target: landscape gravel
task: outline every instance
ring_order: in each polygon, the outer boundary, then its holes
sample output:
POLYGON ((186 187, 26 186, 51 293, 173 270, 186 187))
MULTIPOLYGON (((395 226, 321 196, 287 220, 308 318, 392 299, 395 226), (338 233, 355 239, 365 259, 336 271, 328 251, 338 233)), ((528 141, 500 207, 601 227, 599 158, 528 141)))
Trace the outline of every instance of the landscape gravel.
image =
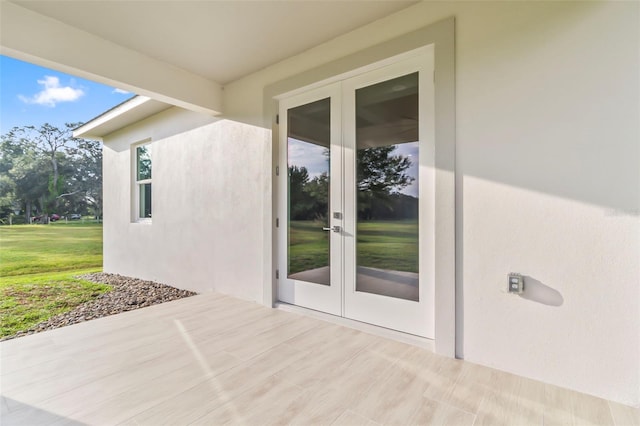
POLYGON ((97 283, 105 284, 113 287, 112 290, 99 296, 95 299, 81 305, 68 312, 55 316, 44 322, 38 324, 27 330, 1 340, 6 340, 57 328, 132 310, 196 295, 197 293, 191 291, 179 289, 164 284, 124 276, 116 274, 102 273, 94 273, 78 276, 78 278, 97 283))

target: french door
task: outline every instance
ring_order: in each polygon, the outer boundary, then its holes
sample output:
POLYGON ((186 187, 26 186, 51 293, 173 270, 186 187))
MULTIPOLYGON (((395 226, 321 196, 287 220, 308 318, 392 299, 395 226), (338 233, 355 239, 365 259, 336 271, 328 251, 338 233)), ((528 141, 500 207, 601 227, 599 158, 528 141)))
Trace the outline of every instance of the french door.
POLYGON ((278 237, 278 297, 281 301, 433 339, 434 327, 434 180, 434 160, 433 55, 424 54, 375 69, 280 100, 279 164, 282 171, 279 176, 278 237))

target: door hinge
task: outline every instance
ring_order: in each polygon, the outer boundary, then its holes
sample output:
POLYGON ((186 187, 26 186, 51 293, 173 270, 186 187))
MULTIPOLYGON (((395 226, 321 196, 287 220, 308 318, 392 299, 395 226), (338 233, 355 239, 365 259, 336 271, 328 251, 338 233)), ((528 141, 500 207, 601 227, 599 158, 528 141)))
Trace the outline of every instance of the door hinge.
POLYGON ((277 268, 276 271, 275 275, 276 279, 279 279, 279 271, 277 268))
POLYGON ((279 218, 276 218, 276 227, 279 227, 279 218))
POLYGON ((276 176, 279 176, 279 166, 276 166, 275 172, 276 170, 276 176))
POLYGON ((277 114, 276 117, 276 124, 279 124, 279 114, 277 114))

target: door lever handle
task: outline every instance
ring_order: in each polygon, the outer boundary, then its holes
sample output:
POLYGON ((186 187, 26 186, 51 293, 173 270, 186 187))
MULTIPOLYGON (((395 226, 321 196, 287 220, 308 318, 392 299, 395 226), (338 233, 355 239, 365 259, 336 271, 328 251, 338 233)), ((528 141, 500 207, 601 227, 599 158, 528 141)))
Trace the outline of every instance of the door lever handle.
POLYGON ((338 233, 341 231, 341 227, 337 225, 336 225, 332 227, 322 227, 323 231, 332 231, 338 233))

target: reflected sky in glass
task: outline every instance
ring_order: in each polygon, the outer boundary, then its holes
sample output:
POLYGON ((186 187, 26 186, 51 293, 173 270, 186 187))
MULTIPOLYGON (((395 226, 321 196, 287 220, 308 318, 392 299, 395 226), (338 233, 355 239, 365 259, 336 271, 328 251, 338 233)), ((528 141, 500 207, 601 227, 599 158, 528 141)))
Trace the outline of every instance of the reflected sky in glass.
POLYGON ((411 166, 407 169, 405 173, 414 179, 412 183, 399 191, 400 193, 411 196, 418 197, 418 192, 419 184, 418 186, 419 163, 419 142, 411 142, 413 143, 396 144, 396 148, 393 152, 393 155, 396 155, 408 157, 411 161, 411 166))
POLYGON ((298 139, 289 138, 288 151, 288 157, 289 165, 306 166, 310 180, 320 175, 324 172, 328 172, 328 164, 329 158, 324 153, 327 148, 317 145, 297 140, 298 139))

